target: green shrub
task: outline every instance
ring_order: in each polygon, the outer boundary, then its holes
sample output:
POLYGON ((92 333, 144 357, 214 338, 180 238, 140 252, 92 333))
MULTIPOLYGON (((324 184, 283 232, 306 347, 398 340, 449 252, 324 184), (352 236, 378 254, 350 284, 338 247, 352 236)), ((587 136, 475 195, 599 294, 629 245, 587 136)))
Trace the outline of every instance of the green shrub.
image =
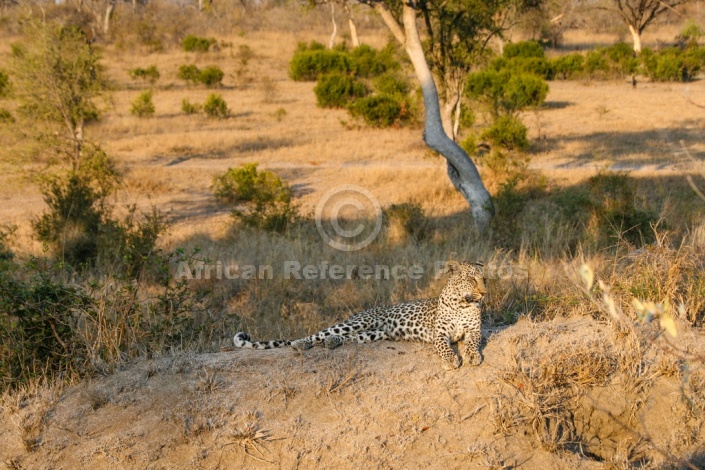
POLYGON ((289 73, 291 78, 296 81, 315 81, 321 75, 331 73, 349 74, 354 71, 354 65, 347 53, 335 50, 316 49, 310 50, 296 51, 290 62, 290 66, 289 73))
POLYGON ((331 74, 323 75, 318 78, 318 83, 314 89, 317 99, 317 103, 319 107, 336 108, 346 107, 351 102, 358 98, 369 95, 369 91, 366 86, 348 75, 333 73, 331 74))
POLYGON ((526 58, 542 58, 545 56, 543 48, 539 42, 531 40, 532 41, 528 41, 513 43, 509 43, 504 46, 503 57, 509 59, 517 57, 526 58))
POLYGON ((146 68, 142 68, 138 67, 129 71, 129 75, 133 80, 138 79, 148 81, 153 84, 160 78, 160 73, 155 65, 152 65, 146 68))
POLYGON ((55 281, 50 272, 37 266, 34 275, 25 280, 13 272, 0 272, 0 378, 0 390, 17 387, 45 374, 49 376, 60 375, 71 375, 76 368, 80 368, 87 359, 85 343, 81 341, 77 324, 78 318, 92 311, 93 302, 90 296, 77 287, 55 281))
POLYGON ((400 64, 395 57, 394 46, 391 42, 388 46, 379 51, 367 45, 361 45, 351 50, 349 54, 354 66, 354 70, 357 76, 362 77, 369 78, 378 76, 386 72, 396 70, 400 68, 400 64))
POLYGON ((206 67, 200 71, 198 81, 208 87, 213 87, 220 86, 224 77, 224 72, 217 66, 212 65, 206 67))
POLYGON ((413 117, 409 103, 406 98, 397 95, 379 94, 361 98, 352 103, 348 108, 353 117, 363 119, 365 123, 373 127, 388 127, 410 122, 413 117))
POLYGON ((230 112, 226 102, 224 100, 221 95, 211 93, 207 98, 203 106, 204 112, 210 117, 216 118, 223 119, 228 117, 230 112))
POLYGON ((699 73, 705 64, 705 47, 690 47, 683 50, 676 48, 667 48, 656 53, 649 49, 643 49, 641 57, 646 73, 652 81, 672 81, 687 82, 693 80, 699 73))
POLYGON ((135 100, 131 104, 131 114, 132 114, 141 118, 146 117, 150 117, 154 115, 155 111, 155 107, 152 101, 153 92, 149 90, 138 95, 135 100))
POLYGON ((326 46, 324 44, 314 40, 313 40, 308 43, 302 42, 298 42, 296 48, 295 53, 310 51, 325 50, 326 46))
POLYGON ((468 134, 460 143, 461 148, 469 155, 474 155, 478 152, 478 147, 477 136, 474 134, 468 134))
POLYGON ((572 79, 579 77, 584 73, 585 61, 585 57, 579 53, 572 53, 570 54, 564 55, 557 58, 553 61, 553 67, 556 75, 565 80, 572 79))
POLYGON ((180 66, 177 74, 177 78, 194 83, 194 84, 200 81, 201 72, 196 65, 190 64, 192 65, 184 65, 180 66))
POLYGON ((182 101, 182 106, 181 108, 184 113, 188 115, 191 115, 199 113, 201 111, 202 107, 200 104, 196 103, 191 103, 188 99, 184 98, 182 101))
POLYGON ((44 200, 49 209, 33 222, 33 227, 40 241, 46 243, 60 259, 74 266, 89 264, 97 260, 99 232, 107 217, 106 210, 104 206, 104 195, 99 193, 86 178, 73 172, 66 180, 53 180, 43 191, 44 200))
POLYGON ((682 45, 691 47, 693 46, 697 46, 701 38, 705 37, 705 30, 698 24, 693 20, 691 18, 685 25, 679 34, 677 38, 682 45))
POLYGON ((482 101, 488 105, 493 116, 496 117, 504 113, 513 113, 527 107, 542 105, 548 93, 548 86, 543 79, 535 75, 527 73, 513 73, 507 70, 498 71, 492 70, 485 70, 468 75, 466 86, 466 93, 470 98, 482 101))
POLYGON ((136 206, 128 207, 128 215, 121 221, 110 219, 106 220, 101 230, 98 244, 99 262, 109 266, 121 275, 130 278, 137 278, 153 265, 154 259, 158 254, 157 241, 168 229, 170 225, 166 217, 153 206, 151 213, 142 214, 141 221, 136 218, 136 206))
POLYGON ((500 71, 487 69, 482 71, 469 74, 466 81, 465 94, 472 99, 484 102, 490 109, 491 114, 496 117, 499 113, 503 111, 503 99, 506 86, 512 76, 511 72, 504 70, 500 71))
POLYGON ((549 86, 543 79, 535 75, 524 73, 525 74, 514 75, 510 78, 506 85, 503 98, 504 104, 504 108, 511 112, 531 107, 536 107, 543 104, 549 91, 549 86))
POLYGON ((291 188, 273 172, 267 170, 257 171, 258 163, 248 163, 236 169, 229 169, 225 174, 215 177, 213 181, 213 190, 216 198, 232 208, 234 217, 246 225, 269 231, 282 232, 298 218, 297 208, 293 205, 291 199, 292 195, 291 188))
POLYGON ((216 44, 216 40, 213 38, 210 39, 196 36, 194 35, 188 35, 183 38, 182 45, 184 51, 191 52, 207 52, 212 44, 216 44))
POLYGON ((484 130, 481 137, 491 141, 497 145, 509 149, 526 150, 529 146, 529 141, 527 136, 528 130, 526 126, 516 117, 509 115, 498 116, 491 126, 484 130))
POLYGON ((378 76, 373 80, 373 84, 376 90, 380 93, 392 95, 400 95, 404 96, 408 94, 411 88, 407 80, 401 75, 393 71, 389 71, 378 76))
POLYGON ((587 53, 585 57, 585 64, 584 69, 586 74, 592 78, 604 78, 609 77, 610 68, 608 60, 601 50, 592 50, 587 53))

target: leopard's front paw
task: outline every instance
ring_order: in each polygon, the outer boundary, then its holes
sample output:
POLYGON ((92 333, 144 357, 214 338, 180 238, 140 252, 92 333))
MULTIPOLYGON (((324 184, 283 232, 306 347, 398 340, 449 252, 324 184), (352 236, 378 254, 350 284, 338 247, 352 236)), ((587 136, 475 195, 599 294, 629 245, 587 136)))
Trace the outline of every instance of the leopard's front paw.
POLYGON ((477 366, 481 364, 483 359, 481 354, 478 352, 474 352, 470 353, 466 353, 466 354, 464 358, 464 362, 468 364, 473 366, 477 366))
POLYGON ((454 357, 443 358, 442 362, 442 366, 444 370, 454 370, 459 368, 460 366, 460 359, 456 356, 452 356, 454 357))

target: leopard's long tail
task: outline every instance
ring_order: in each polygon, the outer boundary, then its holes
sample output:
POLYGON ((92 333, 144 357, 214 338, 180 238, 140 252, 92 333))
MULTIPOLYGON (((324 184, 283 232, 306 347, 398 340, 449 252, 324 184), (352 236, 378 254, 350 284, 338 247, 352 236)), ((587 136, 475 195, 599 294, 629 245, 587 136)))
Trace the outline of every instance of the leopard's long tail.
POLYGON ((287 347, 291 345, 291 341, 287 340, 259 341, 252 341, 249 335, 243 332, 239 332, 234 337, 234 344, 235 348, 254 349, 270 349, 287 347))

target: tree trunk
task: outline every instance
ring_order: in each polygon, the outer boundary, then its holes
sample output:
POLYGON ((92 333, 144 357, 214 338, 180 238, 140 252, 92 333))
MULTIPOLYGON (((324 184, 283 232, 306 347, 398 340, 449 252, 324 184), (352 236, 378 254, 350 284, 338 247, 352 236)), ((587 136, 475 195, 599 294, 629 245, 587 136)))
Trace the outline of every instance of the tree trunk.
POLYGON ((333 31, 330 37, 329 42, 329 49, 333 48, 335 44, 335 40, 337 33, 337 24, 335 19, 335 15, 334 4, 333 2, 330 3, 331 11, 331 15, 333 26, 333 31))
POLYGON ((641 39, 639 30, 634 27, 631 25, 629 25, 629 29, 632 35, 633 41, 633 49, 635 53, 635 54, 639 55, 641 53, 642 47, 641 39))
POLYGON ((482 232, 488 229, 494 210, 491 198, 482 181, 476 167, 463 149, 447 135, 443 128, 438 93, 432 74, 426 60, 416 24, 416 11, 408 4, 403 5, 403 30, 383 3, 375 3, 375 7, 397 40, 403 44, 412 63, 422 88, 425 110, 425 119, 424 140, 428 147, 440 154, 447 160, 447 173, 452 183, 469 203, 476 227, 482 232))
POLYGON ((105 13, 104 18, 103 29, 103 33, 107 35, 109 31, 110 27, 110 21, 116 4, 116 0, 109 0, 105 13))
POLYGON ((359 47, 360 45, 359 36, 358 36, 356 24, 354 19, 352 10, 349 4, 345 0, 344 7, 348 17, 349 26, 351 37, 353 47, 359 47))

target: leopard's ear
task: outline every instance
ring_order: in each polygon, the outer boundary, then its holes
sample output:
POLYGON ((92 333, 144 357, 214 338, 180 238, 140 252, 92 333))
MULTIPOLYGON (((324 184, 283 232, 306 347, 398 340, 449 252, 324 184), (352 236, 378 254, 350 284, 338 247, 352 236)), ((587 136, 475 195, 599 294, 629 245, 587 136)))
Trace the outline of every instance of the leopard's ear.
POLYGON ((456 261, 451 259, 446 262, 446 266, 449 272, 454 273, 452 272, 457 272, 460 268, 460 263, 456 261))
POLYGON ((473 262, 472 265, 480 267, 484 267, 484 264, 481 262, 473 262))

